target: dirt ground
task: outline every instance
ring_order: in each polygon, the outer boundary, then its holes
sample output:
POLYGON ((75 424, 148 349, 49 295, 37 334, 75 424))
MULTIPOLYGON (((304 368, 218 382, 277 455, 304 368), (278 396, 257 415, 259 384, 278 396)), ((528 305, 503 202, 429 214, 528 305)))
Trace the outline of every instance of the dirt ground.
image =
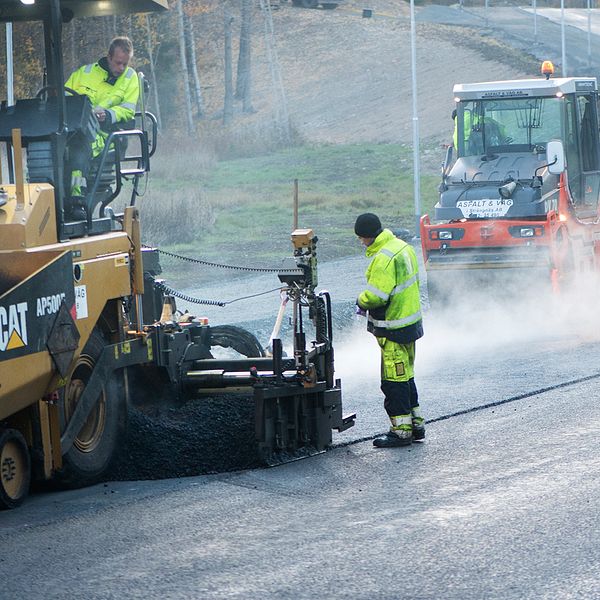
MULTIPOLYGON (((265 35, 265 18, 257 7, 254 17, 253 48, 253 103, 256 113, 245 119, 253 121, 278 117, 284 109, 289 115, 293 129, 304 141, 318 143, 391 142, 412 143, 413 127, 410 16, 408 3, 388 0, 348 0, 335 10, 305 9, 292 6, 291 2, 281 2, 279 9, 272 11, 273 36, 265 35), (362 14, 367 5, 372 11, 372 18, 364 18, 362 14)), ((453 107, 452 88, 455 83, 517 78, 532 74, 530 68, 538 63, 490 37, 490 31, 481 27, 473 28, 422 21, 435 19, 435 7, 429 5, 425 13, 417 7, 416 39, 417 97, 420 137, 424 144, 446 142, 452 127, 450 114, 453 107)), ((223 12, 219 9, 205 18, 214 36, 206 40, 203 54, 207 62, 203 69, 207 90, 206 100, 209 111, 217 112, 222 106, 222 64, 218 56, 221 50, 218 34, 223 12)))

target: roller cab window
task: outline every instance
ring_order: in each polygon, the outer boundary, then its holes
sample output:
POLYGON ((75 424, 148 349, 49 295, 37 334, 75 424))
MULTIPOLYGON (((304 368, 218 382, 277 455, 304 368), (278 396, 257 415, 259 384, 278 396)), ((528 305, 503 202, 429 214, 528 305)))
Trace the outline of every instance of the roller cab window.
POLYGON ((465 101, 459 103, 455 128, 455 143, 459 156, 471 156, 509 152, 528 152, 545 147, 548 140, 561 138, 561 99, 549 98, 496 99, 465 101))

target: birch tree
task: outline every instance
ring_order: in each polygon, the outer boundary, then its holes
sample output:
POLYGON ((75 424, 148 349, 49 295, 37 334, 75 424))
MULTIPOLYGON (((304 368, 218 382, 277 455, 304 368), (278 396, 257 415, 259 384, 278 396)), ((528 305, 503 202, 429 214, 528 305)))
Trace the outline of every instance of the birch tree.
POLYGON ((154 47, 154 43, 151 26, 151 16, 147 13, 145 16, 146 42, 146 50, 148 57, 152 90, 152 92, 158 125, 160 129, 162 125, 162 120, 160 108, 160 102, 158 92, 158 87, 155 68, 154 47))
POLYGON ((241 0, 241 22, 239 52, 237 67, 236 94, 236 98, 242 100, 243 106, 243 112, 248 113, 253 112, 251 97, 251 48, 252 30, 253 0, 241 0))
POLYGON ((232 29, 233 17, 225 10, 224 21, 224 76, 225 90, 224 99, 223 124, 226 125, 230 123, 233 117, 233 103, 234 97, 233 88, 232 65, 232 29))
POLYGON ((194 18, 193 14, 187 17, 188 29, 188 42, 190 57, 190 68, 193 80, 194 97, 196 105, 198 117, 203 117, 205 111, 201 85, 198 70, 196 51, 196 46, 194 30, 194 18))
POLYGON ((194 131, 194 126, 190 93, 190 84, 188 70, 186 51, 183 0, 177 0, 177 8, 179 45, 181 68, 181 76, 183 80, 183 92, 185 103, 187 128, 191 135, 194 131))

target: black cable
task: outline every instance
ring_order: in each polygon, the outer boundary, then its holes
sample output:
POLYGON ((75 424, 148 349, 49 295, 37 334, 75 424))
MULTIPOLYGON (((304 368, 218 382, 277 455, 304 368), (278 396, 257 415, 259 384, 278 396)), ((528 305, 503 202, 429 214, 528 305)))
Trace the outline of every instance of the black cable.
MULTIPOLYGON (((253 267, 228 265, 207 261, 181 255, 150 246, 146 244, 142 244, 143 247, 148 248, 153 248, 161 254, 189 262, 214 267, 234 270, 254 272, 275 273, 279 273, 283 270, 292 272, 296 271, 296 269, 269 268, 253 267)), ((302 273, 302 269, 297 269, 300 274, 302 273)))
POLYGON ((198 304, 223 307, 226 306, 226 303, 221 301, 200 299, 184 294, 172 288, 161 281, 154 279, 154 283, 156 287, 160 289, 167 295, 173 296, 191 303, 198 304))
POLYGON ((172 288, 163 282, 159 280, 154 279, 155 285, 167 295, 170 295, 191 303, 196 304, 214 306, 224 307, 235 302, 271 293, 275 291, 280 291, 282 286, 273 289, 237 298, 227 301, 209 300, 196 298, 183 293, 172 288))
POLYGON ((238 298, 228 301, 225 302, 225 305, 231 304, 231 303, 246 299, 253 298, 258 296, 265 295, 271 293, 275 291, 279 291, 282 289, 281 286, 280 287, 274 288, 270 290, 238 298))

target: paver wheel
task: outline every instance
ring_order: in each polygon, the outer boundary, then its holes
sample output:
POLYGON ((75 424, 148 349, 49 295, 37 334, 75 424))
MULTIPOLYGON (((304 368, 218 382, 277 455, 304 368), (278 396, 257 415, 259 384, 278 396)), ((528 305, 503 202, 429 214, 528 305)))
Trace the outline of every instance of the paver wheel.
POLYGON ((337 8, 338 4, 336 3, 321 3, 322 8, 328 10, 332 10, 336 8, 337 8))
POLYGON ((305 8, 317 8, 319 3, 318 0, 302 0, 302 6, 305 8))
MULTIPOLYGON (((117 450, 126 419, 123 385, 119 385, 118 376, 114 374, 104 383, 95 405, 74 441, 72 448, 63 456, 63 468, 57 475, 57 482, 66 487, 78 487, 98 481, 107 470, 117 450)), ((82 352, 72 375, 60 396, 61 424, 64 431, 90 378, 99 356, 106 343, 104 337, 95 329, 82 352)))
POLYGON ((211 327, 210 331, 211 335, 210 347, 217 346, 227 348, 231 348, 240 354, 249 357, 261 357, 265 355, 264 350, 261 344, 253 334, 242 328, 230 325, 211 327))
POLYGON ((17 507, 23 502, 29 491, 31 475, 31 465, 29 451, 25 440, 19 431, 12 429, 0 430, 0 508, 4 509, 17 507))

